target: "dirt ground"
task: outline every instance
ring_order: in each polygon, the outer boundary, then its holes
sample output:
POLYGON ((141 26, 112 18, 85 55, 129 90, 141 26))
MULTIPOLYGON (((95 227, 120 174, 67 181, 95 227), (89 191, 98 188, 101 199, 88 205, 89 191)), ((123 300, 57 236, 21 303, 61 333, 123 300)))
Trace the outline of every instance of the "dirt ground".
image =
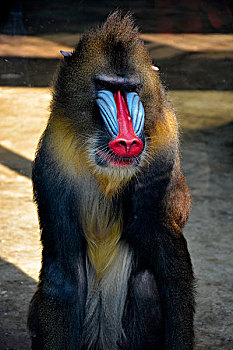
MULTIPOLYGON (((233 189, 233 156, 233 98, 232 87, 232 68, 233 48, 228 35, 228 40, 204 36, 200 50, 200 37, 192 37, 198 47, 191 55, 187 46, 191 37, 154 37, 144 37, 153 56, 160 65, 162 80, 167 80, 170 88, 169 96, 175 106, 181 127, 181 146, 183 169, 193 195, 191 216, 185 230, 197 280, 197 308, 195 326, 197 350, 233 350, 233 310, 232 283, 233 261, 232 257, 233 189), (181 45, 186 40, 185 48, 181 45), (211 46, 206 45, 212 40, 211 46)), ((16 59, 12 45, 0 45, 0 54, 6 58, 0 63, 0 84, 5 85, 0 88, 0 185, 1 189, 0 206, 0 249, 1 253, 0 268, 0 298, 1 302, 0 331, 0 350, 25 350, 30 348, 26 325, 28 304, 35 290, 40 266, 41 251, 37 218, 35 207, 32 201, 31 166, 39 136, 43 131, 49 111, 50 92, 47 86, 57 64, 57 53, 49 54, 50 43, 43 51, 44 39, 54 42, 54 50, 58 50, 58 45, 73 45, 72 38, 65 38, 61 36, 51 37, 40 36, 38 40, 34 37, 26 40, 21 58, 19 52, 16 59), (34 82, 32 87, 27 87, 29 80, 34 82), (28 60, 32 51, 32 61, 28 60)), ((191 47, 197 47, 192 43, 191 47)))

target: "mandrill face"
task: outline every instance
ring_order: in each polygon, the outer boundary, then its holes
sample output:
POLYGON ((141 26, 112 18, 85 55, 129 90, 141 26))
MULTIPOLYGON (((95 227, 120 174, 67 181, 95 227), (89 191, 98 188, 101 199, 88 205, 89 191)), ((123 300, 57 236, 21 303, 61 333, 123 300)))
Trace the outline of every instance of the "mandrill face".
POLYGON ((98 90, 96 102, 99 108, 99 111, 106 131, 104 140, 100 138, 98 143, 95 148, 95 157, 96 163, 100 166, 105 166, 112 165, 118 167, 134 165, 135 166, 139 164, 141 154, 144 148, 144 138, 143 133, 144 129, 145 113, 142 103, 137 92, 132 91, 135 87, 135 82, 131 79, 125 79, 120 77, 98 76, 96 80, 105 88, 98 90))

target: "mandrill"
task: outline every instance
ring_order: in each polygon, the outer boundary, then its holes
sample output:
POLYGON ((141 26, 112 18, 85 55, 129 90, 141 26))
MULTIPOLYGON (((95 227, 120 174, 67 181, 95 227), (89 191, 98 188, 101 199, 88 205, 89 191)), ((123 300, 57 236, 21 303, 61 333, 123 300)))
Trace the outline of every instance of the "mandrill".
POLYGON ((73 52, 65 52, 54 85, 50 119, 39 143, 33 168, 34 199, 37 204, 43 250, 42 255, 42 265, 38 287, 30 305, 28 325, 34 350, 193 350, 194 279, 191 262, 182 230, 187 220, 190 206, 190 194, 180 167, 178 132, 176 118, 155 69, 129 14, 123 15, 118 11, 110 15, 103 26, 84 34, 73 52))

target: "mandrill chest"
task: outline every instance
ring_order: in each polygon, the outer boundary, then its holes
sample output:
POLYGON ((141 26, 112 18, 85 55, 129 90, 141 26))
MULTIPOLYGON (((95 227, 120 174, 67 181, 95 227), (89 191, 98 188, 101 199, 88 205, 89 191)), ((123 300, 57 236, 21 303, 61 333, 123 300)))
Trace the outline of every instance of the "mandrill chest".
POLYGON ((119 244, 122 230, 122 216, 121 211, 115 213, 111 200, 100 194, 97 189, 94 193, 88 192, 88 196, 85 196, 85 204, 82 205, 82 225, 87 244, 87 252, 88 258, 95 272, 97 279, 101 278, 112 264, 116 257, 119 249, 120 243, 119 244))

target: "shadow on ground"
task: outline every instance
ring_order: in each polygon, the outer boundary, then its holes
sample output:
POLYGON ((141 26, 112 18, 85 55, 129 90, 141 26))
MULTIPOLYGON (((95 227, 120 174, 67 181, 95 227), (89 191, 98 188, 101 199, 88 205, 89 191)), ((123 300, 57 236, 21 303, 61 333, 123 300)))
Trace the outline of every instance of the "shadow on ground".
MULTIPOLYGON (((233 51, 226 54, 226 52, 191 52, 182 50, 166 45, 161 45, 146 42, 146 45, 152 58, 154 65, 160 67, 160 76, 163 83, 167 86, 169 90, 233 90, 233 75, 228 73, 231 72, 233 64, 233 51)), ((0 85, 5 86, 20 86, 45 87, 50 85, 58 64, 60 60, 56 58, 37 58, 7 57, 0 58, 0 85)), ((63 48, 61 43, 61 49, 63 48)))
POLYGON ((0 350, 28 350, 30 347, 30 342, 26 327, 28 307, 31 298, 36 288, 36 281, 31 278, 15 266, 1 259, 0 260, 1 289, 0 293, 1 303, 0 333, 0 350))
POLYGON ((5 147, 1 145, 0 146, 0 163, 12 170, 16 171, 17 172, 21 175, 26 177, 31 178, 32 166, 32 162, 28 159, 5 147))

